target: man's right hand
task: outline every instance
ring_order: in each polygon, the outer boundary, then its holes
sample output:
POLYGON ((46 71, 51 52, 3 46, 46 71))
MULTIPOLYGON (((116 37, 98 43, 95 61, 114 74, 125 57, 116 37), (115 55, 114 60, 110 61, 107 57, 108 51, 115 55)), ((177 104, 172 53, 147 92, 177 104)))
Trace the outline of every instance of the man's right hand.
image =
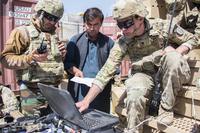
POLYGON ((75 77, 79 77, 83 78, 84 76, 83 77, 83 72, 78 69, 77 68, 74 75, 75 77))
POLYGON ((42 62, 47 60, 48 52, 47 52, 40 54, 36 51, 38 50, 36 49, 31 52, 31 56, 33 60, 38 62, 42 62))
POLYGON ((87 100, 83 100, 81 101, 76 103, 76 105, 79 110, 79 112, 81 112, 87 109, 88 109, 89 106, 89 102, 85 101, 87 100))
POLYGON ((90 103, 95 99, 98 94, 102 91, 97 85, 93 84, 91 88, 90 87, 89 91, 82 101, 76 103, 76 105, 79 109, 80 113, 81 112, 87 109, 88 108, 90 103))
POLYGON ((69 69, 68 68, 68 72, 72 74, 76 77, 84 78, 82 77, 84 77, 83 72, 74 66, 72 67, 69 69))

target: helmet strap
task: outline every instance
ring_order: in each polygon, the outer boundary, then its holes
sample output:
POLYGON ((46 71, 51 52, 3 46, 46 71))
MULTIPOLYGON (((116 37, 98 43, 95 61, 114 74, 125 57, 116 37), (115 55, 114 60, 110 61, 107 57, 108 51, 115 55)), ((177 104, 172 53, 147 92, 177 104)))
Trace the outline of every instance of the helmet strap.
POLYGON ((43 21, 44 13, 46 12, 42 11, 41 12, 39 17, 40 21, 43 21))
POLYGON ((43 30, 44 26, 43 28, 44 24, 43 26, 44 23, 44 13, 46 13, 42 10, 39 17, 38 16, 40 24, 40 25, 43 30))

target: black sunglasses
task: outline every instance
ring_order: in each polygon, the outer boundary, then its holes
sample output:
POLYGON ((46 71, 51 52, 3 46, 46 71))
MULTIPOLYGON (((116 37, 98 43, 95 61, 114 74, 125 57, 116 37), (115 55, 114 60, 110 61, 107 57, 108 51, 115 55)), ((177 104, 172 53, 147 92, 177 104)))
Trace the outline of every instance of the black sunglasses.
POLYGON ((117 26, 121 29, 123 28, 127 29, 133 25, 134 25, 134 22, 132 17, 131 19, 125 20, 127 21, 117 22, 117 26))
POLYGON ((56 22, 60 19, 59 18, 50 14, 45 12, 44 15, 44 17, 50 21, 52 21, 56 22))

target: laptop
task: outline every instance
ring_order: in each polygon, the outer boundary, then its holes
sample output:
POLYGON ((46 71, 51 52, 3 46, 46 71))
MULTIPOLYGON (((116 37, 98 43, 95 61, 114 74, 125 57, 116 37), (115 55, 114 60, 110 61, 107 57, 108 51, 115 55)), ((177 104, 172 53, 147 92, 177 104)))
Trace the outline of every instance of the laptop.
POLYGON ((108 133, 107 131, 109 130, 109 133, 110 133, 114 132, 113 130, 113 126, 118 124, 119 122, 118 118, 116 117, 98 110, 90 109, 82 113, 79 112, 78 108, 77 108, 73 99, 69 92, 66 90, 59 89, 53 86, 47 85, 40 83, 38 83, 38 86, 41 91, 41 92, 46 98, 50 106, 55 113, 65 120, 73 124, 78 126, 82 129, 86 130, 90 132, 104 132, 108 133))

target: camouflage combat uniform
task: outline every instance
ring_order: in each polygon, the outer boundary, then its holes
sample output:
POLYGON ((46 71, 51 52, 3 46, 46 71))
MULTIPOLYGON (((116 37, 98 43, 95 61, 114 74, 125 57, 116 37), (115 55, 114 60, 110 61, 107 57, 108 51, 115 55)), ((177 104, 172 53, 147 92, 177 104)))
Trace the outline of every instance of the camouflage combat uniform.
MULTIPOLYGON (((26 115, 33 115, 42 105, 46 105, 46 101, 44 97, 40 93, 36 83, 41 82, 46 84, 50 84, 56 86, 60 83, 63 77, 64 70, 64 66, 62 60, 63 58, 58 48, 58 37, 55 32, 57 27, 53 27, 50 31, 46 32, 42 30, 42 23, 38 24, 37 17, 33 16, 29 25, 17 27, 12 31, 4 49, 1 55, 2 63, 7 67, 16 70, 16 74, 18 82, 20 87, 21 105, 22 113, 26 115), (47 60, 42 62, 37 62, 33 60, 30 53, 39 47, 41 43, 47 44, 47 51, 48 53, 47 60)), ((59 18, 61 18, 63 13, 64 8, 62 2, 58 0, 40 0, 35 7, 35 11, 37 12, 42 10, 59 18)))
MULTIPOLYGON (((0 83, 0 93, 2 101, 0 108, 0 109, 3 114, 10 113, 12 111, 17 110, 19 105, 14 93, 7 87, 6 87, 0 83)), ((0 77, 1 75, 1 70, 0 72, 0 77)))
MULTIPOLYGON (((173 21, 176 21, 181 27, 194 34, 199 38, 200 38, 200 1, 198 0, 177 0, 174 16, 173 21)), ((173 12, 173 8, 175 3, 174 4, 174 0, 165 0, 166 4, 167 11, 168 11, 167 17, 169 20, 173 12)), ((197 43, 200 43, 200 39, 199 42, 197 43)))
MULTIPOLYGON (((175 98, 183 83, 187 83, 190 78, 190 70, 187 62, 182 55, 177 52, 168 52, 162 56, 160 48, 161 49, 167 37, 169 24, 168 21, 163 20, 159 19, 145 19, 145 33, 141 36, 136 37, 129 39, 123 36, 117 40, 114 46, 106 63, 97 75, 93 83, 103 89, 114 73, 116 68, 122 60, 124 56, 128 55, 133 63, 133 67, 132 76, 127 79, 125 83, 126 87, 127 97, 126 103, 128 118, 128 129, 134 128, 139 123, 144 120, 145 109, 146 107, 146 102, 154 85, 153 76, 155 75, 156 71, 155 67, 161 67, 162 85, 163 90, 164 90, 162 94, 161 105, 167 109, 172 109, 173 105, 174 107, 175 98)), ((197 41, 195 37, 190 33, 186 31, 176 24, 173 24, 169 36, 169 40, 179 45, 185 45, 191 49, 195 46, 197 41)), ((142 131, 142 127, 136 131, 137 132, 142 131)))
POLYGON ((17 100, 13 92, 8 88, 0 84, 0 91, 3 103, 4 104, 0 107, 3 114, 10 113, 10 112, 18 109, 18 105, 19 105, 17 100))

